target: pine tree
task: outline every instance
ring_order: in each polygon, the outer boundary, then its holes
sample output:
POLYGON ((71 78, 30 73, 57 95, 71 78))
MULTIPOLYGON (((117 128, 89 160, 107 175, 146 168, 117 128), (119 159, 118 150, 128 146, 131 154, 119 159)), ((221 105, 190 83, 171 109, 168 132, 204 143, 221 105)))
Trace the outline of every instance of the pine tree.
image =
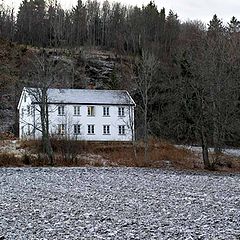
POLYGON ((208 35, 212 37, 216 37, 220 34, 223 34, 225 30, 224 25, 223 27, 223 22, 218 18, 216 14, 215 13, 213 17, 210 21, 208 25, 208 35))
POLYGON ((83 3, 82 0, 78 0, 77 6, 73 8, 72 13, 73 31, 73 45, 84 45, 85 41, 86 43, 87 25, 87 12, 86 7, 83 3))
POLYGON ((233 33, 240 32, 240 21, 238 21, 236 17, 233 16, 231 20, 230 19, 230 23, 228 23, 228 27, 227 28, 229 32, 229 33, 233 33))

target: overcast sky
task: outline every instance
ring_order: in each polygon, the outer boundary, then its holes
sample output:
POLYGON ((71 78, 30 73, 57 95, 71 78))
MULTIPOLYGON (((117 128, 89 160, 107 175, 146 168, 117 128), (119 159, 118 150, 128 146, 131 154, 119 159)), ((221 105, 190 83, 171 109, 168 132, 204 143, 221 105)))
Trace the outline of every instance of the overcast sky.
MULTIPOLYGON (((227 23, 231 18, 233 16, 237 17, 240 21, 240 0, 155 0, 155 3, 158 7, 160 9, 165 6, 167 13, 171 9, 178 14, 179 17, 182 21, 190 19, 191 20, 201 20, 206 23, 207 23, 211 20, 213 15, 216 13, 220 19, 227 23)), ((142 4, 146 5, 151 0, 117 0, 117 2, 120 2, 126 5, 135 5, 142 6, 142 4)), ((58 0, 64 8, 70 8, 77 3, 77 0, 58 0)), ((10 6, 18 7, 21 1, 22 0, 3 0, 10 6)), ((109 0, 110 3, 115 1, 109 0)))

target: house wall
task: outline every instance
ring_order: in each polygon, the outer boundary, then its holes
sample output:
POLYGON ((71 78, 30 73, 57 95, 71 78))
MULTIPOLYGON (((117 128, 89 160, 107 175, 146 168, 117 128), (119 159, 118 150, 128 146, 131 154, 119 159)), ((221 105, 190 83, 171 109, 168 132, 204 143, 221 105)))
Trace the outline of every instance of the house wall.
MULTIPOLYGON (((94 116, 88 116, 88 105, 73 105, 63 104, 65 112, 63 116, 58 115, 58 105, 51 104, 49 107, 49 130, 51 135, 58 135, 58 124, 66 124, 66 134, 61 136, 67 136, 71 138, 80 140, 97 141, 131 141, 134 135, 133 132, 134 106, 99 105, 93 105, 95 112, 94 116), (81 124, 81 135, 74 135, 74 124, 81 124), (110 125, 110 135, 103 134, 103 125, 110 125), (95 130, 95 134, 88 134, 88 125, 92 125, 90 124, 94 125, 95 130), (124 107, 125 112, 125 116, 118 116, 118 107, 124 107), (125 134, 120 136, 119 132, 119 125, 125 125, 125 134), (74 114, 74 106, 80 106, 80 116, 74 114), (103 116, 103 107, 109 107, 109 116, 103 116)), ((41 132, 37 130, 34 131, 35 128, 41 128, 40 119, 39 107, 36 105, 32 107, 33 111, 31 115, 24 114, 24 116, 21 120, 21 111, 22 107, 26 113, 27 111, 27 106, 32 104, 30 98, 25 102, 23 100, 19 110, 20 112, 20 138, 41 138, 41 132), (31 133, 30 135, 26 134, 22 134, 21 129, 22 126, 27 132, 30 124, 31 133)))
POLYGON ((19 135, 20 139, 27 138, 32 138, 31 134, 32 136, 34 125, 34 121, 33 114, 34 112, 31 104, 31 100, 30 96, 24 90, 21 96, 19 107, 19 135), (28 114, 28 105, 31 109, 31 114, 28 114))

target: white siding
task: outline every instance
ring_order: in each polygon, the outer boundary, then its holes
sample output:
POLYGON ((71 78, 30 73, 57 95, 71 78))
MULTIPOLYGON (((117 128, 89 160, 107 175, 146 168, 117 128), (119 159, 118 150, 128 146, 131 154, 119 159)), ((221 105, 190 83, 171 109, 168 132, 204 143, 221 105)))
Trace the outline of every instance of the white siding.
MULTIPOLYGON (((49 107, 49 126, 50 134, 54 135, 58 135, 58 124, 66 124, 66 132, 68 135, 68 137, 81 140, 96 141, 130 141, 133 139, 131 127, 134 115, 134 106, 102 105, 90 105, 95 107, 95 116, 88 116, 87 105, 80 105, 80 115, 74 115, 74 106, 78 106, 75 104, 72 105, 68 104, 63 104, 64 108, 65 115, 61 116, 58 115, 58 105, 51 104, 49 107), (81 135, 74 135, 74 124, 81 124, 81 135), (95 134, 88 135, 88 125, 95 125, 95 134), (118 107, 124 107, 125 111, 125 116, 118 117, 118 107), (103 125, 110 125, 110 134, 108 135, 103 133, 103 125), (125 125, 125 135, 119 135, 119 125, 125 125), (109 106, 109 116, 103 116, 103 107, 109 106)), ((36 130, 35 135, 33 129, 35 124, 36 128, 41 128, 40 121, 40 116, 37 105, 35 105, 35 110, 30 117, 27 114, 27 107, 31 102, 30 97, 26 103, 22 102, 19 109, 20 117, 20 138, 35 138, 41 138, 41 131, 36 130), (27 127, 28 122, 31 126, 32 131, 32 136, 27 136, 26 134, 22 135, 21 131, 21 127, 27 127), (25 113, 23 118, 21 118, 21 109, 25 109, 25 113)))
POLYGON ((32 103, 31 105, 31 100, 27 93, 24 91, 22 95, 21 101, 19 107, 19 136, 21 139, 26 138, 32 138, 33 131, 34 127, 34 117, 33 119, 34 111, 32 103), (32 108, 31 109, 31 114, 28 114, 28 107, 32 108), (25 100, 26 98, 26 102, 25 100))

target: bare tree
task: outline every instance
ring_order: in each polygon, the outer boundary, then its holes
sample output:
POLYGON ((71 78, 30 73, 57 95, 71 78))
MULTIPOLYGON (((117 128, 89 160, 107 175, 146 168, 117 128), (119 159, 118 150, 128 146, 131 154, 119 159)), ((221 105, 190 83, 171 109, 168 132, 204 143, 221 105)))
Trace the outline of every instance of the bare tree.
POLYGON ((137 63, 137 78, 135 79, 136 89, 136 90, 139 95, 141 103, 140 105, 141 111, 143 115, 143 127, 144 149, 144 161, 147 162, 148 160, 148 146, 149 124, 149 107, 151 102, 154 97, 155 93, 153 88, 155 83, 155 75, 157 71, 158 65, 158 63, 154 55, 149 52, 145 51, 144 50, 141 58, 137 63))
POLYGON ((132 143, 134 158, 134 160, 137 161, 137 148, 136 144, 135 127, 135 114, 134 110, 136 106, 134 105, 131 97, 128 93, 124 92, 122 92, 120 96, 119 96, 122 101, 126 103, 126 120, 124 117, 123 120, 129 130, 130 130, 132 138, 131 144, 132 143))
POLYGON ((36 54, 31 58, 27 67, 27 74, 26 76, 27 80, 27 84, 31 88, 27 88, 27 92, 31 97, 35 105, 35 110, 39 112, 40 116, 41 124, 40 129, 42 136, 42 144, 44 153, 46 153, 52 166, 53 160, 54 159, 52 146, 51 147, 49 128, 49 113, 50 109, 49 104, 50 101, 49 96, 49 89, 52 87, 62 87, 65 80, 69 75, 69 68, 70 70, 72 65, 57 56, 50 56, 44 51, 36 55, 36 54))

